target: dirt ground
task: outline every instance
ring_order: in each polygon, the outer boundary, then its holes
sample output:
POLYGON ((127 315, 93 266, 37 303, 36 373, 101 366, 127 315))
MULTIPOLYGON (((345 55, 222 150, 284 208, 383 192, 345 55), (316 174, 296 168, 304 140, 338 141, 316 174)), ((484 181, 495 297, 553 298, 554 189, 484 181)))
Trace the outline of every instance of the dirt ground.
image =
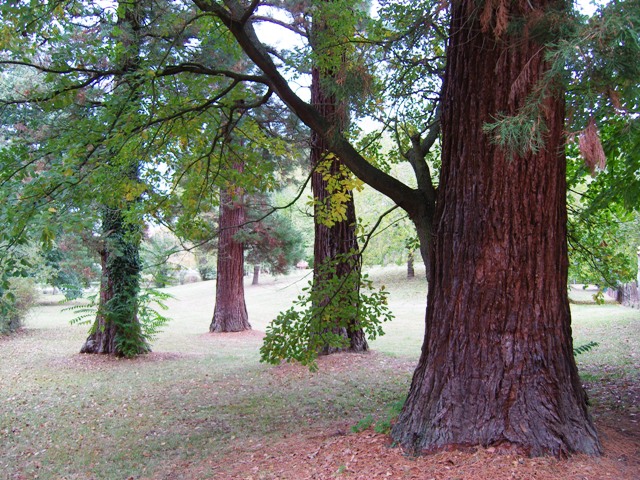
MULTIPOLYGON (((567 459, 548 458, 530 458, 497 452, 495 448, 474 448, 463 451, 448 451, 420 457, 407 456, 401 448, 392 446, 389 436, 377 433, 370 429, 357 434, 351 431, 352 424, 342 423, 321 431, 311 431, 303 435, 294 435, 270 445, 258 444, 240 446, 234 450, 234 458, 221 465, 219 459, 209 459, 202 463, 175 465, 159 478, 235 480, 297 480, 354 479, 487 480, 519 479, 524 480, 640 480, 640 386, 613 380, 609 382, 586 386, 594 404, 592 411, 604 450, 604 456, 596 458, 578 454, 567 459)), ((332 370, 353 367, 353 357, 348 358, 337 355, 320 361, 326 363, 320 367, 332 370)), ((302 367, 284 365, 277 369, 279 375, 297 375, 302 367)))
POLYGON ((570 479, 580 480, 593 479, 632 480, 640 478, 640 440, 636 431, 634 435, 626 434, 608 426, 598 425, 606 455, 598 459, 580 455, 564 460, 552 458, 526 458, 515 455, 498 454, 493 448, 486 449, 478 448, 463 452, 459 451, 445 452, 416 458, 404 455, 400 448, 390 448, 389 437, 369 430, 358 434, 346 433, 348 426, 306 438, 292 438, 268 449, 239 453, 235 467, 220 474, 219 478, 256 480, 261 479, 331 479, 335 478, 356 479, 429 479, 446 480, 527 479, 550 480, 570 479))

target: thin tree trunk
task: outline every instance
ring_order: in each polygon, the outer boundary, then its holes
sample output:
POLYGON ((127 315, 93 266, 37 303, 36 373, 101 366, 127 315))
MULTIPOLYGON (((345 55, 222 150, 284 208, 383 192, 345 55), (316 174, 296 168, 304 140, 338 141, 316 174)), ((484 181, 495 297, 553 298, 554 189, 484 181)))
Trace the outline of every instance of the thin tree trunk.
MULTIPOLYGON (((567 294, 566 195, 563 127, 564 110, 561 92, 546 97, 541 108, 548 131, 545 150, 519 158, 501 151, 481 129, 503 111, 514 115, 547 70, 544 48, 524 36, 499 38, 482 28, 472 0, 453 2, 451 33, 445 82, 443 113, 443 155, 429 274, 428 306, 424 344, 406 404, 393 431, 393 437, 406 448, 419 452, 465 445, 512 447, 532 455, 582 453, 597 454, 602 450, 591 420, 573 356, 569 306, 567 294)), ((521 6, 541 14, 549 4, 544 0, 534 0, 521 6)), ((524 14, 516 5, 505 1, 507 12, 513 17, 524 14)))
POLYGON ((251 329, 245 302, 244 291, 244 248, 242 243, 237 242, 234 238, 240 227, 245 221, 245 212, 241 192, 235 189, 231 191, 223 190, 221 194, 219 227, 216 290, 216 300, 213 318, 210 327, 210 332, 237 332, 251 329))
POLYGON ((253 277, 252 281, 252 285, 258 285, 259 283, 260 266, 261 265, 257 264, 255 265, 254 266, 253 277))
POLYGON ((407 278, 414 278, 415 276, 414 261, 414 253, 413 251, 409 251, 407 258, 407 278))

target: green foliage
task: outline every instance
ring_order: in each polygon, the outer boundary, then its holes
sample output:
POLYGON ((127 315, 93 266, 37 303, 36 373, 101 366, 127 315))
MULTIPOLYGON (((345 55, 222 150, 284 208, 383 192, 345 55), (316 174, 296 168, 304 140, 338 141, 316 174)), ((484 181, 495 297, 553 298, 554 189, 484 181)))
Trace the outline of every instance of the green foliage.
POLYGON ((169 257, 179 250, 176 240, 167 234, 159 233, 148 238, 142 244, 141 254, 143 265, 143 273, 150 275, 155 287, 159 288, 163 288, 172 283, 176 269, 175 265, 169 263, 169 257))
POLYGON ((374 420, 373 415, 369 414, 360 420, 354 425, 350 428, 353 433, 360 433, 370 428, 374 423, 374 420))
MULTIPOLYGON (((550 67, 549 71, 532 89, 519 111, 499 113, 494 122, 485 125, 484 130, 506 151, 513 155, 520 156, 528 152, 537 152, 544 146, 546 129, 543 103, 546 96, 564 93, 569 107, 567 123, 569 131, 580 132, 593 120, 599 125, 618 124, 618 131, 626 137, 635 129, 631 142, 638 144, 637 125, 638 101, 640 94, 637 80, 640 76, 640 65, 637 59, 640 54, 640 3, 636 0, 606 2, 592 17, 586 17, 571 11, 549 10, 534 20, 525 18, 511 20, 510 32, 520 34, 525 30, 542 45, 547 46, 546 59, 550 67), (525 28, 523 22, 529 22, 525 28)), ((638 180, 632 174, 626 178, 632 182, 627 186, 618 185, 624 189, 632 188, 638 193, 638 180)), ((628 149, 623 155, 636 158, 632 161, 637 166, 637 150, 628 149)))
POLYGON ((165 301, 174 297, 170 294, 153 289, 145 289, 140 292, 137 299, 138 305, 138 323, 128 322, 125 328, 132 329, 136 331, 123 331, 117 339, 118 350, 126 357, 133 357, 139 353, 140 343, 137 337, 139 331, 145 342, 149 343, 154 340, 156 336, 161 330, 171 319, 163 315, 159 310, 166 311, 168 308, 165 301))
MULTIPOLYGON (((70 324, 75 325, 89 325, 94 322, 98 311, 98 293, 86 297, 87 303, 82 303, 65 307, 62 311, 74 313, 74 317, 70 320, 70 324)), ((61 303, 68 303, 70 300, 67 299, 61 303)))
MULTIPOLYGON (((358 223, 359 227, 367 239, 366 248, 362 250, 363 265, 377 265, 402 264, 407 261, 407 254, 413 250, 419 251, 419 244, 414 224, 407 216, 405 212, 398 209, 380 220, 380 216, 389 211, 394 205, 391 200, 366 185, 361 192, 354 193, 356 205, 356 210, 359 214, 358 223), (378 223, 376 230, 371 232, 372 227, 378 223)), ((407 181, 412 174, 410 166, 406 163, 402 165, 393 165, 392 172, 398 178, 407 181)))
POLYGON ((361 191, 363 187, 363 183, 352 174, 342 163, 338 163, 338 172, 334 171, 336 166, 335 155, 329 154, 321 161, 319 161, 316 167, 316 172, 322 175, 323 180, 326 184, 327 197, 323 200, 314 199, 310 201, 310 205, 314 205, 316 214, 316 222, 331 227, 340 222, 347 220, 347 205, 352 199, 354 191, 361 191))
POLYGON ((580 354, 588 352, 595 348, 599 346, 599 342, 591 341, 586 344, 576 347, 573 348, 574 357, 575 356, 580 355, 580 354))
POLYGON ((20 277, 14 277, 8 279, 4 288, 0 286, 0 335, 8 334, 13 332, 20 328, 25 317, 29 310, 35 304, 37 296, 37 291, 34 283, 32 279, 20 277))
POLYGON ((99 267, 97 263, 97 253, 90 250, 80 236, 68 232, 56 233, 56 238, 52 242, 51 246, 42 252, 44 263, 43 268, 46 273, 45 282, 61 290, 67 299, 71 300, 82 296, 84 288, 89 286, 91 282, 99 279, 99 267))
POLYGON ((587 283, 615 288, 618 284, 628 282, 634 279, 637 270, 637 259, 634 251, 637 241, 637 231, 626 233, 633 223, 625 219, 626 214, 614 208, 605 208, 588 212, 573 212, 569 220, 568 240, 570 259, 570 268, 569 273, 571 280, 580 283, 587 283))
POLYGON ((351 427, 351 431, 355 433, 360 433, 372 427, 376 433, 385 434, 389 434, 391 430, 392 424, 398 417, 404 405, 406 398, 404 398, 392 403, 388 407, 388 412, 385 418, 381 420, 375 421, 374 417, 370 414, 368 414, 354 425, 351 427))
POLYGON ((25 315, 35 299, 35 293, 33 281, 29 276, 29 272, 32 268, 34 256, 30 251, 29 246, 24 239, 18 239, 12 244, 0 241, 0 334, 11 333, 20 327, 25 315))
POLYGON ((366 274, 358 274, 353 269, 348 275, 338 276, 335 270, 337 264, 346 260, 337 258, 319 268, 319 273, 324 279, 314 287, 311 281, 291 308, 279 314, 267 328, 264 343, 260 350, 261 361, 277 365, 283 360, 288 362, 297 361, 313 370, 317 369, 316 359, 320 350, 326 347, 340 349, 349 348, 349 339, 339 333, 340 328, 348 331, 363 330, 368 338, 372 339, 384 334, 381 323, 392 320, 392 314, 387 305, 388 292, 382 287, 378 290, 374 290, 373 284, 366 274))
POLYGON ((301 239, 301 233, 296 228, 290 216, 281 210, 269 211, 269 207, 256 203, 261 197, 253 196, 253 201, 247 207, 247 217, 248 223, 235 237, 236 241, 243 243, 245 250, 245 262, 250 264, 266 266, 269 272, 273 274, 286 274, 296 262, 304 258, 304 246, 301 239))
POLYGON ((204 250, 196 250, 195 253, 196 264, 196 268, 200 276, 203 281, 212 280, 217 277, 217 268, 216 261, 211 252, 204 250))
POLYGON ((640 184, 636 178, 637 174, 630 171, 640 158, 633 149, 633 139, 640 142, 640 136, 624 129, 622 119, 613 119, 599 130, 606 157, 605 169, 593 174, 580 156, 578 145, 574 142, 568 145, 567 172, 569 192, 567 199, 569 213, 568 230, 568 240, 570 259, 570 278, 574 281, 612 287, 634 280, 637 273, 636 249, 640 238, 640 217, 637 211, 640 200, 636 190, 640 184))
POLYGON ((388 434, 390 433, 392 424, 398 417, 405 403, 406 399, 407 398, 403 398, 393 403, 389 406, 388 413, 386 418, 380 421, 376 422, 374 429, 377 433, 388 434))
POLYGON ((274 166, 284 157, 292 155, 292 149, 263 125, 268 124, 244 106, 259 103, 267 90, 261 85, 235 78, 235 72, 248 71, 229 35, 211 15, 198 15, 191 6, 172 3, 122 2, 115 8, 91 2, 60 2, 53 5, 13 2, 0 5, 0 49, 4 50, 0 65, 0 99, 2 120, 0 158, 0 184, 5 201, 0 206, 0 223, 12 226, 6 237, 15 237, 39 219, 42 242, 53 243, 56 231, 50 227, 64 221, 66 227, 85 217, 100 221, 89 212, 99 211, 99 204, 122 209, 132 223, 141 224, 151 216, 174 227, 186 239, 201 225, 193 219, 201 212, 207 213, 216 205, 215 188, 222 184, 240 185, 246 192, 274 188, 274 166), (239 156, 250 167, 244 175, 233 173, 232 162, 239 156), (59 215, 72 210, 78 213, 74 218, 59 215), (237 141, 224 143, 232 130, 237 141), (272 159, 265 161, 263 151, 272 151, 272 159), (46 43, 47 54, 40 53, 46 43))
POLYGON ((513 156, 521 157, 530 152, 534 154, 538 152, 544 147, 547 130, 543 115, 544 111, 541 107, 544 97, 537 93, 530 96, 525 106, 515 116, 502 113, 496 116, 495 122, 483 125, 483 131, 491 136, 492 142, 500 146, 502 150, 513 156))
MULTIPOLYGON (((169 309, 165 301, 174 298, 171 294, 154 289, 143 289, 137 297, 137 322, 124 322, 116 339, 119 353, 126 357, 133 357, 140 353, 141 344, 140 339, 146 342, 151 342, 168 322, 172 319, 160 313, 169 309)), ((87 297, 88 302, 67 307, 62 310, 72 312, 75 316, 70 320, 70 324, 88 325, 92 324, 89 334, 94 333, 96 328, 102 328, 99 323, 95 321, 96 317, 105 315, 108 311, 108 304, 101 306, 99 300, 99 294, 87 297)))

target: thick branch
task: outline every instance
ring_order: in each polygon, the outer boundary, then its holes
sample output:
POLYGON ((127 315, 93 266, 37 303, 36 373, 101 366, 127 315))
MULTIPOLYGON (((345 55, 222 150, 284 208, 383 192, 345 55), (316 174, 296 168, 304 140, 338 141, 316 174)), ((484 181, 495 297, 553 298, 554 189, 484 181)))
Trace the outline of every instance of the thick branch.
POLYGON ((222 76, 230 78, 237 81, 242 81, 260 83, 267 85, 269 83, 267 78, 265 76, 244 74, 223 69, 213 69, 198 63, 188 62, 169 66, 156 73, 156 77, 161 77, 175 75, 181 73, 193 73, 214 76, 222 76))
POLYGON ((416 176, 418 188, 424 195, 429 204, 435 205, 436 194, 436 190, 433 184, 432 178, 429 166, 425 159, 426 156, 438 138, 440 131, 440 111, 436 112, 436 119, 429 129, 427 136, 422 140, 419 134, 411 137, 412 148, 403 154, 412 167, 416 176))
POLYGON ((194 4, 202 10, 215 14, 234 36, 240 46, 248 56, 263 72, 269 80, 271 87, 280 98, 306 125, 324 138, 330 150, 339 157, 350 170, 361 180, 390 198, 413 217, 420 215, 421 194, 403 183, 378 169, 364 159, 344 136, 336 134, 330 123, 318 113, 316 109, 298 97, 280 73, 263 45, 259 40, 251 23, 241 23, 242 19, 246 13, 241 4, 235 0, 225 0, 226 9, 215 2, 204 0, 193 0, 194 4))

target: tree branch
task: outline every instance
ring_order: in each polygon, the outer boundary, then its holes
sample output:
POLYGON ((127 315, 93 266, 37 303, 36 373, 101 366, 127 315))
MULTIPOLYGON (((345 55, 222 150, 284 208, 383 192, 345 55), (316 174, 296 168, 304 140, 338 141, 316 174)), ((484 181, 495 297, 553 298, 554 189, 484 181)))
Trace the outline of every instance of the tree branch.
POLYGON ((352 172, 361 180, 388 197, 409 213, 412 218, 420 214, 422 194, 373 166, 362 157, 345 137, 337 133, 330 123, 309 104, 301 99, 291 88, 286 80, 280 73, 263 45, 258 38, 251 22, 241 23, 245 11, 237 0, 225 0, 226 9, 214 1, 206 0, 191 0, 198 8, 216 15, 227 28, 247 55, 263 72, 269 80, 271 87, 280 98, 306 125, 324 138, 331 152, 337 155, 352 172))
POLYGON ((268 85, 269 83, 268 79, 262 75, 255 75, 243 74, 229 70, 221 69, 213 69, 198 63, 189 62, 185 62, 180 64, 167 66, 162 70, 156 73, 156 77, 160 77, 176 75, 180 73, 191 73, 202 74, 212 76, 224 76, 237 81, 242 81, 258 83, 268 85))

